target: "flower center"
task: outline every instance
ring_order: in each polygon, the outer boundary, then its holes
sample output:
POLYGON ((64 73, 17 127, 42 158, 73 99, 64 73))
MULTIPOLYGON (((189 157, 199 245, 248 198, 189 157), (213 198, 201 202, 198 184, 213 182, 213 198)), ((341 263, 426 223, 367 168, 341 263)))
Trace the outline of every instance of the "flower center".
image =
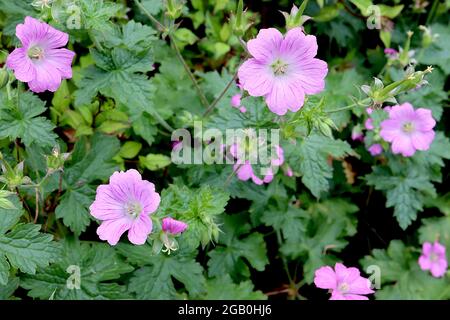
POLYGON ((432 252, 434 253, 431 253, 429 257, 430 261, 435 262, 438 260, 438 255, 437 257, 436 253, 432 252))
POLYGON ((140 213, 141 213, 142 209, 141 205, 137 202, 130 202, 126 204, 124 209, 126 214, 133 218, 137 218, 140 213))
POLYGON ((414 129, 414 124, 411 122, 407 122, 403 124, 403 130, 405 133, 409 133, 413 132, 415 128, 414 129))
POLYGON ((349 285, 346 283, 345 282, 341 283, 338 287, 338 290, 342 293, 344 293, 348 291, 349 289, 349 285))
POLYGON ((283 75, 287 72, 288 66, 288 64, 284 62, 279 59, 276 60, 276 61, 271 64, 271 67, 274 73, 274 74, 278 76, 283 75))
POLYGON ((29 58, 33 59, 34 60, 39 60, 43 58, 44 56, 44 50, 41 48, 37 46, 33 46, 28 50, 28 54, 29 58))

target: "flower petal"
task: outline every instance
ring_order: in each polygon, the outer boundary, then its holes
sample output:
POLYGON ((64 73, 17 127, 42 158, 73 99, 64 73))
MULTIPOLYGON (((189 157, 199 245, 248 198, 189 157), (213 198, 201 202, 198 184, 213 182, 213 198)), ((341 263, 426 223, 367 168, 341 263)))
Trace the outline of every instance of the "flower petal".
POLYGON ((111 245, 116 245, 120 239, 123 233, 130 229, 132 223, 130 219, 124 218, 120 218, 122 219, 110 220, 104 221, 97 229, 97 234, 101 240, 105 240, 111 245))
POLYGON ((256 39, 249 40, 247 44, 247 48, 251 55, 258 60, 262 62, 270 63, 271 61, 278 53, 283 40, 283 36, 277 29, 273 28, 269 28, 267 29, 261 29, 258 34, 256 39))
POLYGON ((149 216, 145 214, 141 214, 133 223, 128 233, 128 238, 130 242, 137 245, 141 245, 145 244, 146 241, 149 234, 151 233, 152 229, 152 222, 150 217, 149 216))
POLYGON ((270 92, 266 97, 266 102, 270 110, 274 113, 278 115, 284 115, 289 110, 295 112, 299 110, 303 106, 305 97, 304 91, 300 88, 292 87, 287 80, 283 79, 276 79, 273 84, 272 90, 270 92))
POLYGON ((433 141, 435 136, 435 132, 434 131, 430 131, 424 132, 417 131, 412 134, 411 139, 413 145, 415 149, 424 151, 429 149, 433 141))
POLYGON ((308 60, 314 58, 317 54, 318 46, 316 37, 312 35, 305 35, 302 30, 302 29, 297 27, 292 29, 288 31, 281 45, 280 50, 280 55, 290 60, 291 62, 308 60))
POLYGON ((72 78, 72 63, 75 53, 67 49, 50 49, 45 52, 45 56, 46 62, 50 64, 56 68, 60 72, 62 79, 68 79, 72 78))
POLYGON ((108 220, 119 219, 125 216, 125 212, 124 209, 125 203, 116 198, 114 194, 109 185, 100 185, 97 189, 96 196, 95 200, 90 207, 90 214, 97 219, 102 220, 108 220))
POLYGON ((329 289, 333 290, 336 289, 337 283, 337 279, 335 271, 330 267, 329 266, 325 266, 316 270, 315 273, 314 284, 315 282, 316 287, 324 289, 329 289))
POLYGON ((263 64, 259 62, 255 59, 249 59, 242 64, 238 71, 239 80, 244 89, 248 91, 251 96, 263 96, 267 94, 271 89, 273 84, 274 78, 273 74, 267 65, 263 64))
POLYGON ((26 16, 23 24, 18 24, 16 27, 16 35, 22 44, 26 51, 30 45, 36 44, 45 37, 49 27, 50 26, 46 24, 41 22, 40 21, 29 16, 26 16))
POLYGON ((8 56, 6 62, 6 66, 14 71, 14 74, 17 79, 23 82, 28 82, 33 80, 36 76, 36 70, 31 60, 28 56, 25 48, 18 48, 11 52, 8 56))
POLYGON ((60 85, 62 80, 60 72, 56 68, 50 64, 44 61, 35 64, 36 73, 36 77, 32 81, 28 82, 29 88, 34 92, 38 93, 43 92, 47 90, 53 92, 54 92, 58 89, 60 85))
POLYGON ((315 94, 319 93, 324 90, 325 86, 325 78, 328 72, 328 67, 326 62, 319 59, 312 59, 305 61, 301 61, 295 65, 291 66, 293 74, 292 76, 298 81, 298 85, 301 86, 306 94, 315 94))

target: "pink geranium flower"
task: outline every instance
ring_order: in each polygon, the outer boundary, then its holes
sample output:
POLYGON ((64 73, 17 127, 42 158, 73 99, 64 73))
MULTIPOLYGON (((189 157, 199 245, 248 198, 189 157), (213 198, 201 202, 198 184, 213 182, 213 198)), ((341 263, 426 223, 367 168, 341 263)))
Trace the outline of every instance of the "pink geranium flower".
POLYGON ((411 104, 406 102, 400 105, 395 105, 388 111, 389 115, 389 119, 385 120, 381 123, 381 128, 380 135, 384 140, 392 143, 392 152, 395 154, 401 154, 406 157, 412 156, 417 150, 428 150, 434 138, 435 134, 433 130, 436 122, 433 118, 430 110, 422 108, 415 110, 411 104))
POLYGON ((418 261, 419 265, 422 270, 430 270, 433 277, 441 277, 445 274, 447 270, 448 264, 446 256, 446 248, 437 241, 433 244, 426 242, 423 244, 422 253, 418 261))
POLYGON ((368 149, 369 153, 373 156, 375 156, 381 154, 383 150, 382 146, 379 144, 375 144, 371 145, 368 149))
POLYGON ((328 266, 321 267, 315 271, 314 283, 318 288, 329 289, 331 293, 330 300, 369 300, 364 294, 370 294, 375 292, 370 287, 370 281, 363 277, 361 277, 358 269, 353 267, 348 268, 340 263, 336 263, 334 270, 328 266))
POLYGON ((241 66, 238 71, 239 80, 244 89, 248 91, 251 96, 264 96, 270 110, 277 115, 284 115, 288 110, 296 112, 303 106, 306 94, 316 94, 322 91, 325 85, 324 79, 328 71, 326 62, 315 58, 318 48, 316 38, 311 35, 305 35, 300 27, 288 31, 285 37, 276 29, 272 28, 260 30, 256 39, 248 41, 247 47, 252 57, 241 66))
POLYGON ((152 230, 152 222, 149 215, 157 210, 160 202, 160 196, 155 190, 154 184, 142 179, 138 171, 132 169, 125 172, 115 172, 110 178, 110 183, 107 185, 101 185, 97 188, 96 199, 90 207, 91 216, 103 221, 97 230, 97 232, 101 240, 106 240, 111 245, 116 245, 124 232, 128 231, 128 238, 130 242, 137 245, 141 245, 145 243, 148 236, 152 230))
POLYGON ((188 226, 187 224, 181 221, 179 221, 170 217, 167 217, 162 219, 162 230, 166 233, 168 233, 174 235, 180 234, 186 230, 188 226))
POLYGON ((365 122, 365 124, 364 124, 366 129, 371 131, 372 130, 374 129, 373 120, 372 118, 368 118, 365 122))
POLYGON ((62 79, 68 79, 72 77, 72 70, 71 65, 75 53, 67 49, 62 48, 68 43, 68 34, 55 29, 47 24, 39 21, 31 17, 26 17, 24 24, 18 24, 16 27, 16 35, 22 43, 22 47, 14 50, 8 57, 6 62, 6 66, 14 71, 16 78, 21 81, 28 83, 30 90, 39 93, 48 90, 54 92, 58 89, 61 83, 62 79))
POLYGON ((237 95, 233 95, 230 102, 233 107, 238 108, 240 107, 241 103, 241 94, 235 94, 237 95))

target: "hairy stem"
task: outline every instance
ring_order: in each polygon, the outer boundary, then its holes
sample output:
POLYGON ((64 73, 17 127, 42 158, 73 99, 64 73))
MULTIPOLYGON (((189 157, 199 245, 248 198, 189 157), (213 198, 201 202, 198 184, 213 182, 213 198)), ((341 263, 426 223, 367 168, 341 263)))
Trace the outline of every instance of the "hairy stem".
POLYGON ((193 84, 201 101, 201 102, 204 106, 204 107, 208 108, 209 104, 209 103, 199 85, 192 72, 186 62, 182 56, 180 51, 173 38, 170 34, 169 36, 173 48, 179 61, 180 61, 189 77, 193 84))
MULTIPOLYGON (((209 107, 209 103, 199 85, 192 72, 183 57, 172 35, 169 33, 168 35, 172 46, 175 52, 178 59, 181 63, 193 84, 196 91, 201 101, 205 108, 209 107)), ((167 31, 166 27, 159 22, 139 1, 135 0, 134 1, 136 4, 149 19, 156 25, 159 30, 163 32, 167 31)))
POLYGON ((223 97, 230 87, 236 80, 238 75, 238 74, 237 70, 233 77, 228 83, 224 89, 220 94, 207 109, 204 113, 202 117, 206 117, 214 108, 217 104, 223 97))

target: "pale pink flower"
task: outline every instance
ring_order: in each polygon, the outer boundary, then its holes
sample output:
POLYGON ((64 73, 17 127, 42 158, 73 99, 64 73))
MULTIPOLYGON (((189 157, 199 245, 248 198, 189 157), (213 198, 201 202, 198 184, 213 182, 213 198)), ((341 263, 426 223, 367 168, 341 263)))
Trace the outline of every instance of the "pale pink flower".
POLYGON ((285 169, 284 174, 288 177, 292 177, 294 174, 292 168, 289 166, 288 165, 285 169))
POLYGON ((392 48, 386 48, 385 47, 384 52, 389 58, 393 58, 394 59, 398 57, 399 52, 396 50, 392 48))
POLYGON ((351 139, 354 141, 363 141, 364 137, 364 135, 362 131, 360 126, 358 125, 354 127, 353 127, 351 135, 351 139))
POLYGON ((30 90, 39 93, 48 90, 54 92, 58 89, 63 79, 70 79, 72 76, 72 70, 71 66, 75 53, 67 49, 61 48, 68 44, 69 35, 50 26, 31 17, 26 17, 24 24, 18 24, 16 27, 16 35, 22 43, 22 47, 16 49, 7 57, 6 66, 14 71, 15 76, 18 80, 28 83, 30 90))
POLYGON ((379 144, 375 144, 371 145, 368 149, 369 153, 373 156, 375 156, 381 154, 383 150, 382 146, 379 144))
POLYGON ((422 254, 418 261, 419 265, 422 270, 430 270, 433 277, 441 277, 445 274, 447 270, 448 264, 446 256, 446 248, 437 241, 433 244, 428 242, 423 243, 422 254))
POLYGON ((365 127, 366 129, 371 131, 372 130, 374 129, 373 120, 372 118, 368 118, 365 122, 365 127))
POLYGON ((235 94, 237 95, 233 95, 230 102, 233 107, 238 108, 241 106, 241 94, 235 94))
POLYGON ((167 217, 162 219, 162 230, 166 233, 168 233, 174 235, 180 234, 186 230, 188 226, 187 224, 181 221, 176 220, 170 217, 167 217))
POLYGON ((242 113, 246 113, 247 111, 246 107, 242 106, 239 108, 239 111, 242 113))
POLYGON ((395 105, 388 111, 389 115, 389 119, 385 120, 381 123, 381 127, 380 136, 386 141, 391 143, 392 152, 395 154, 401 154, 406 157, 412 156, 417 150, 428 150, 435 136, 433 129, 436 123, 431 114, 431 110, 422 108, 415 110, 411 104, 407 102, 400 105, 395 105))
POLYGON ((260 30, 256 39, 248 41, 247 47, 252 57, 239 68, 238 73, 240 83, 251 96, 263 96, 270 110, 275 114, 284 115, 288 110, 296 112, 303 106, 306 94, 316 94, 322 91, 326 85, 324 79, 328 71, 326 62, 315 58, 318 49, 316 37, 303 34, 301 27, 290 29, 284 37, 277 29, 272 28, 260 30))
POLYGON ((102 221, 97 231, 101 240, 106 240, 111 245, 116 245, 124 232, 128 231, 128 238, 130 242, 137 245, 141 245, 145 243, 148 236, 152 230, 152 221, 149 214, 156 212, 160 202, 160 196, 155 190, 154 184, 142 179, 138 171, 132 169, 125 172, 115 172, 110 178, 110 183, 106 185, 100 185, 97 189, 95 201, 90 207, 90 212, 93 217, 102 221))
POLYGON ((182 142, 180 141, 173 141, 172 144, 172 150, 175 151, 180 151, 182 148, 182 142))
POLYGON ((371 285, 369 280, 361 276, 360 275, 360 271, 356 268, 352 267, 348 268, 340 263, 336 263, 334 269, 328 266, 321 267, 315 271, 315 275, 314 282, 317 287, 323 289, 329 289, 331 293, 330 300, 369 300, 364 294, 370 294, 375 292, 370 287, 371 285))

